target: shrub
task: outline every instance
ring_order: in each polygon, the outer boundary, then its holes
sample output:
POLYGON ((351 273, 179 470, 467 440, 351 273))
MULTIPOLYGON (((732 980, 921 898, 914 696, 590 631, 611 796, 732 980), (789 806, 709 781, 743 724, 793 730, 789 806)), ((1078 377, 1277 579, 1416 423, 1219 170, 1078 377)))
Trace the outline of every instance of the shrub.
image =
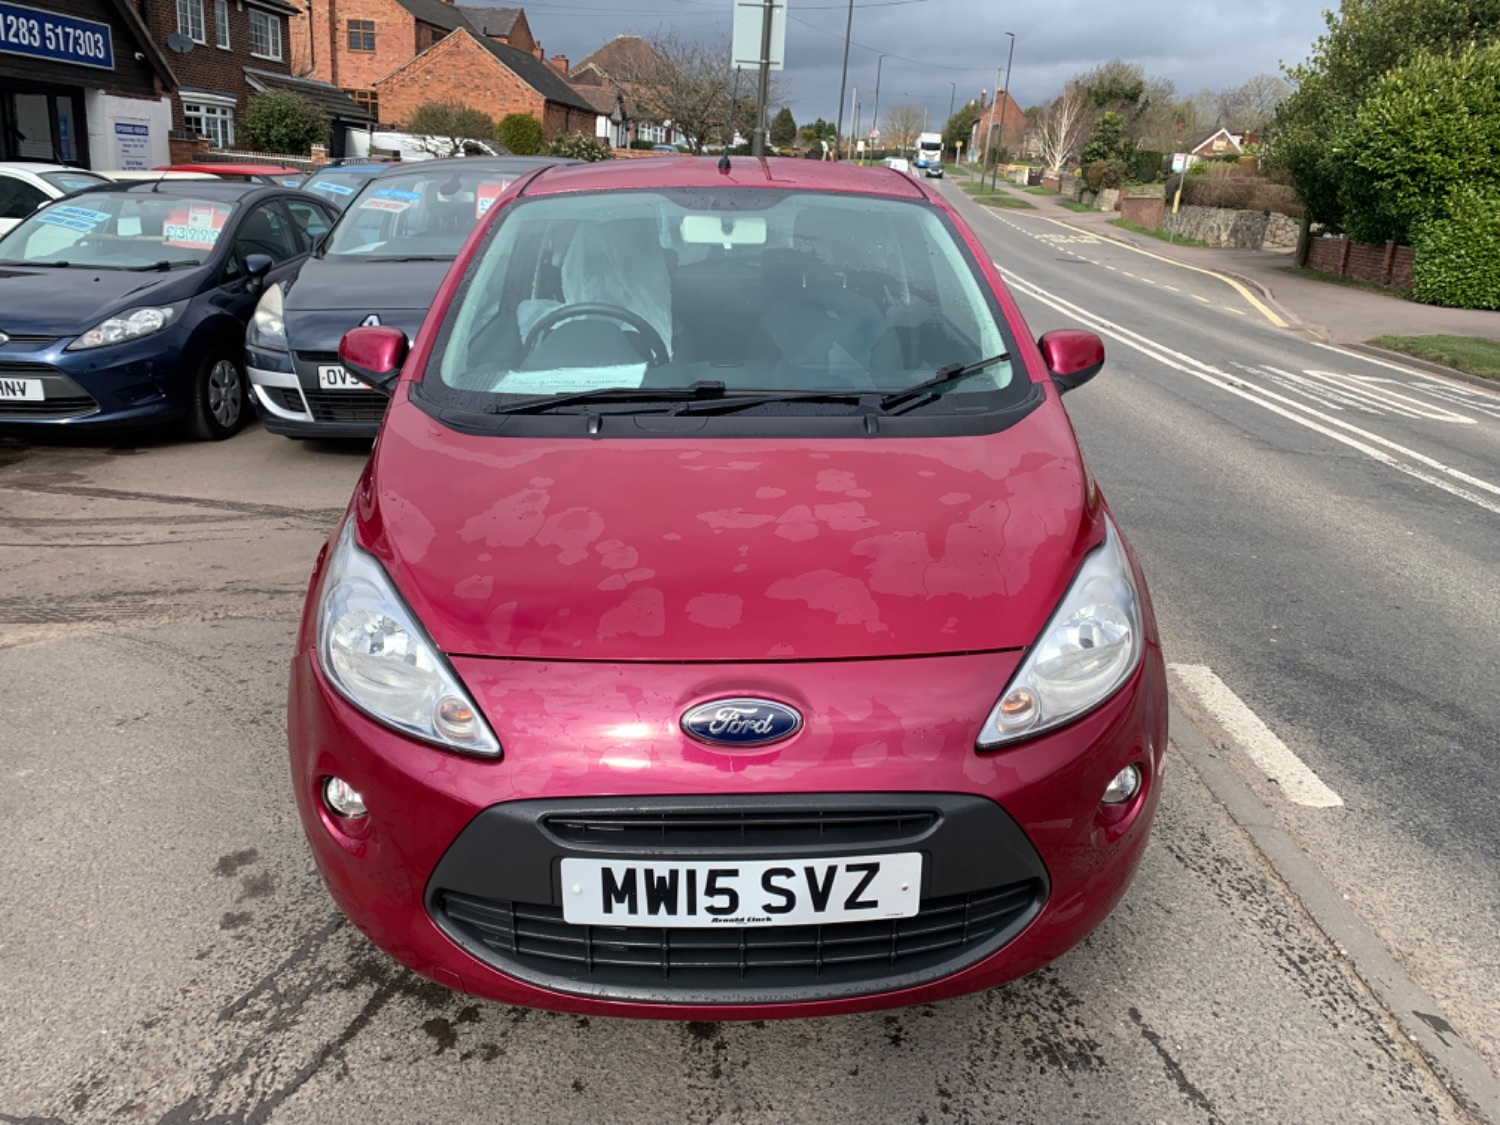
POLYGON ((511 113, 501 119, 495 128, 495 137, 511 154, 521 156, 531 156, 539 153, 543 145, 543 132, 541 123, 533 116, 523 113, 511 113))
POLYGON ((1089 190, 1097 193, 1102 190, 1119 188, 1123 183, 1131 167, 1121 160, 1109 159, 1095 161, 1084 165, 1083 178, 1089 190))
POLYGON ((579 131, 558 136, 549 147, 549 154, 558 157, 578 159, 589 162, 595 162, 611 159, 613 155, 611 147, 601 139, 587 135, 579 131))
POLYGON ((456 102, 424 103, 414 111, 406 127, 408 132, 428 138, 423 146, 425 151, 434 156, 443 157, 457 156, 465 153, 467 146, 462 142, 490 138, 495 136, 495 122, 483 112, 456 102))
POLYGON ((1166 154, 1159 151, 1138 148, 1133 155, 1131 175, 1137 182, 1151 183, 1160 178, 1166 161, 1166 154))
POLYGON ((1479 190, 1466 186, 1451 191, 1448 215, 1422 223, 1417 229, 1413 242, 1415 252, 1413 294, 1421 302, 1456 308, 1500 309, 1500 192, 1479 190))
POLYGON ((1125 143, 1125 118, 1120 114, 1111 110, 1103 114, 1095 124, 1080 154, 1080 160, 1086 166, 1120 157, 1125 143))
POLYGON ((240 123, 242 142, 265 151, 293 155, 309 155, 313 144, 326 144, 329 134, 329 120, 322 110, 300 94, 283 91, 266 91, 252 95, 240 123))
POLYGON ((1165 187, 1166 196, 1170 201, 1181 178, 1183 186, 1183 203, 1199 206, 1274 212, 1296 218, 1302 217, 1303 209, 1294 189, 1290 185, 1274 183, 1247 165, 1228 165, 1214 163, 1194 165, 1185 179, 1174 174, 1168 177, 1165 187))

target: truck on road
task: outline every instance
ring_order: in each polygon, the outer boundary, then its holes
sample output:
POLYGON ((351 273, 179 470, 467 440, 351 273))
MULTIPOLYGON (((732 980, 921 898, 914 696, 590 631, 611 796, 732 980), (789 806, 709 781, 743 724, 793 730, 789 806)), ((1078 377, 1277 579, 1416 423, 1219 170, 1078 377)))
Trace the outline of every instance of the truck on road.
POLYGON ((942 140, 940 132, 925 132, 920 134, 917 141, 915 166, 926 176, 941 178, 943 174, 942 151, 942 140))

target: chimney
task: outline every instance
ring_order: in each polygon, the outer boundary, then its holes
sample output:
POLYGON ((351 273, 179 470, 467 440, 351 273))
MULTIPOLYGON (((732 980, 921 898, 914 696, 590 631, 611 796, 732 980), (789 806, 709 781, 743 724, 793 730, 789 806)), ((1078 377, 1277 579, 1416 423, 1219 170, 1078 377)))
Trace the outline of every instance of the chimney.
POLYGON ((562 76, 567 77, 569 70, 569 60, 566 55, 556 54, 550 58, 550 65, 559 72, 562 76))
POLYGON ((539 42, 533 48, 533 53, 535 58, 540 61, 545 61, 545 53, 539 42))

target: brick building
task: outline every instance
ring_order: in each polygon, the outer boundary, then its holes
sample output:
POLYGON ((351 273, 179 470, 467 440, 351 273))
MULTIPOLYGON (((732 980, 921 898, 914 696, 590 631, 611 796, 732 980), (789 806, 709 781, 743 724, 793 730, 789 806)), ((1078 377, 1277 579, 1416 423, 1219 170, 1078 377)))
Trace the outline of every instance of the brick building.
POLYGON ((975 154, 975 160, 983 156, 987 136, 990 145, 1002 145, 1014 158, 1020 155, 1026 141, 1027 123, 1024 112, 1007 91, 1002 90, 992 99, 982 90, 979 102, 980 114, 973 128, 966 151, 975 154), (1004 132, 1003 145, 1001 139, 1002 124, 1004 132))
POLYGON ((237 124, 254 89, 245 73, 247 68, 278 75, 290 75, 287 20, 299 17, 299 10, 286 0, 133 0, 156 42, 167 44, 169 61, 178 81, 178 91, 172 99, 172 127, 208 137, 221 147, 235 146, 237 124))
POLYGON ((517 8, 459 4, 459 9, 473 27, 486 37, 535 55, 541 44, 533 36, 523 9, 517 8))
POLYGON ((598 110, 566 81, 554 66, 538 57, 541 49, 529 53, 480 34, 464 25, 374 84, 382 122, 405 123, 420 105, 431 102, 457 102, 479 110, 497 120, 511 113, 529 113, 542 123, 546 141, 573 130, 595 135, 598 110))
POLYGON ((602 101, 594 91, 601 87, 619 91, 623 99, 622 107, 629 117, 625 144, 634 141, 680 144, 686 139, 669 121, 657 120, 643 114, 636 96, 640 83, 660 65, 660 61, 646 39, 636 35, 619 35, 588 55, 569 71, 569 80, 581 91, 586 91, 591 101, 602 101))

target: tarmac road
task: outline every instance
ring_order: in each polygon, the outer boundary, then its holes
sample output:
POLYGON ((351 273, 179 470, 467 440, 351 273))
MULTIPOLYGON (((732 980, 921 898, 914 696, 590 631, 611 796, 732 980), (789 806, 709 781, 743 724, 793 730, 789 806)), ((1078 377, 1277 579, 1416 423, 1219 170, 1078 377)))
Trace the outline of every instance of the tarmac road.
MULTIPOLYGON (((289 794, 283 728, 286 664, 310 562, 348 499, 364 451, 293 443, 253 430, 222 445, 0 447, 0 826, 0 1122, 691 1121, 1469 1121, 1358 973, 1174 745, 1153 842, 1127 900, 1090 940, 1041 974, 977 997, 888 1013, 785 1024, 636 1023, 513 1010, 448 992, 399 969, 340 919, 314 873, 289 794)), ((1497 716, 1475 661, 1493 654, 1495 518, 1472 502, 1112 340, 1108 372, 1069 400, 1093 467, 1147 565, 1174 662, 1211 667, 1344 802, 1335 808, 1299 807, 1241 762, 1246 777, 1474 1042, 1492 1049, 1494 882, 1494 839, 1481 823, 1497 716)), ((1109 318, 1216 364, 1230 351, 1258 370, 1236 380, 1282 393, 1264 365, 1300 375, 1304 344, 1216 304, 1200 326, 1139 296, 1087 289, 1048 243, 1002 224, 980 230, 1022 281, 1109 318)), ((1482 477, 1485 447, 1432 421, 1380 414, 1359 422, 1392 442, 1430 425, 1432 458, 1482 477)), ((1074 321, 1036 296, 1021 297, 1036 329, 1074 321)), ((1203 704, 1201 724, 1219 742, 1214 713, 1203 704)))

